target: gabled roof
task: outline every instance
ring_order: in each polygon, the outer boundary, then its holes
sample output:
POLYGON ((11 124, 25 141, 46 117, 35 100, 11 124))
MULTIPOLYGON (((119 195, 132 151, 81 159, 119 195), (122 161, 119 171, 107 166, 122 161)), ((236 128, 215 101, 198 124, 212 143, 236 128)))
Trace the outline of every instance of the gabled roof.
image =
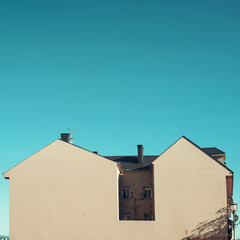
MULTIPOLYGON (((225 168, 227 170, 232 174, 233 174, 233 171, 227 167, 227 166, 223 164, 215 158, 208 153, 209 152, 205 150, 204 152, 204 149, 212 149, 212 152, 220 152, 224 154, 226 154, 220 150, 216 148, 203 148, 203 149, 198 146, 198 145, 194 143, 186 137, 184 136, 183 136, 180 138, 167 149, 163 152, 160 156, 169 149, 182 138, 186 140, 197 148, 213 160, 218 164, 225 168)), ((208 151, 211 152, 211 150, 208 151)))
POLYGON ((124 171, 136 171, 149 170, 151 169, 151 165, 154 160, 160 156, 158 155, 144 155, 143 158, 143 163, 139 164, 138 161, 138 156, 105 156, 105 158, 106 158, 113 161, 118 163, 124 171))
MULTIPOLYGON (((68 144, 73 147, 75 148, 76 147, 83 150, 88 152, 92 154, 96 154, 88 150, 73 144, 67 142, 60 139, 58 139, 54 141, 38 151, 22 161, 11 168, 5 172, 4 171, 3 175, 5 179, 9 179, 10 178, 6 175, 13 169, 14 169, 20 165, 24 162, 26 161, 34 155, 38 154, 40 152, 44 149, 59 141, 65 143, 63 144, 68 144)), ((114 165, 115 163, 121 173, 122 170, 118 163, 117 162, 113 162, 114 165)), ((104 157, 100 155, 97 156, 101 158, 104 160, 108 161, 109 160, 104 157)))
POLYGON ((234 172, 228 168, 214 157, 216 155, 225 155, 225 153, 219 149, 215 147, 205 148, 201 148, 186 137, 184 135, 180 138, 166 150, 160 155, 145 155, 143 161, 142 165, 138 163, 138 156, 103 156, 106 158, 113 161, 118 163, 124 171, 132 171, 149 170, 151 169, 151 165, 154 161, 155 160, 165 152, 178 141, 182 138, 183 138, 200 150, 210 157, 213 160, 232 173, 234 172))
MULTIPOLYGON (((138 156, 102 156, 98 154, 97 155, 106 159, 106 160, 110 160, 116 163, 120 171, 137 171, 150 170, 151 168, 152 163, 178 141, 182 138, 183 138, 193 145, 205 154, 209 156, 214 161, 219 164, 230 172, 233 173, 233 171, 228 168, 214 157, 214 155, 224 155, 226 154, 222 151, 214 147, 208 148, 201 148, 190 140, 184 136, 180 138, 166 150, 160 155, 144 155, 143 159, 143 163, 138 163, 138 156)), ((93 154, 97 154, 90 151, 76 145, 63 141, 64 143, 69 144, 72 146, 77 147, 81 149, 92 153, 93 154)), ((18 164, 6 172, 4 174, 6 179, 7 178, 5 174, 23 162, 23 161, 18 164)), ((61 141, 63 140, 59 139, 57 139, 61 141)), ((26 158, 24 161, 27 160, 26 158)), ((48 146, 51 144, 47 145, 48 146)))
MULTIPOLYGON (((183 138, 190 142, 192 144, 200 150, 207 155, 217 163, 219 164, 231 173, 233 174, 233 171, 227 167, 227 166, 223 164, 212 156, 207 153, 201 148, 186 137, 184 135, 183 138)), ((225 153, 220 150, 216 148, 204 148, 207 149, 216 149, 216 151, 220 152, 219 151, 225 154, 225 153)))

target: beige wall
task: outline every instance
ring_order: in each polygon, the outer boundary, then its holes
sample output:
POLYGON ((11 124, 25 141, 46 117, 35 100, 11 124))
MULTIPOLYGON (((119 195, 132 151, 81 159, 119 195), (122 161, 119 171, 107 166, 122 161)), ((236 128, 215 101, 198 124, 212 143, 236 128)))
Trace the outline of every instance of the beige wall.
POLYGON ((78 239, 114 239, 116 234, 116 224, 118 217, 118 178, 119 174, 117 164, 92 153, 59 140, 58 140, 23 162, 5 174, 5 177, 9 176, 10 180, 10 236, 11 240, 36 240, 78 239))
MULTIPOLYGON (((220 230, 220 235, 225 236, 227 232, 226 219, 226 208, 227 204, 226 191, 226 175, 230 175, 229 172, 182 137, 180 140, 154 161, 155 221, 119 221, 118 199, 119 195, 118 184, 119 171, 116 164, 97 155, 67 143, 57 140, 5 174, 10 180, 10 240, 61 240, 66 239, 79 240, 167 240, 182 240, 188 235, 197 234, 201 229, 206 236, 210 236, 213 229, 220 230)), ((138 176, 133 175, 128 178, 132 181, 140 180, 138 176)), ((150 183, 150 177, 145 179, 150 183)))
POLYGON ((231 173, 213 160, 185 139, 183 137, 159 157, 154 163, 155 205, 155 218, 160 226, 165 226, 163 232, 163 239, 173 240, 177 239, 181 239, 187 236, 204 236, 209 237, 219 235, 223 237, 227 237, 227 214, 226 175, 230 175, 231 173))

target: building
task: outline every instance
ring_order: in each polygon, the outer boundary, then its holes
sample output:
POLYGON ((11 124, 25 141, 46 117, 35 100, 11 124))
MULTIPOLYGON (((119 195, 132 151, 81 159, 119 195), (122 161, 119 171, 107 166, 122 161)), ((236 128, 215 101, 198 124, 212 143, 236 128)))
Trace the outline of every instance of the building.
POLYGON ((91 152, 70 143, 68 134, 62 134, 60 139, 55 141, 3 174, 10 182, 10 240, 66 239, 103 240, 201 240, 228 240, 231 233, 228 220, 231 215, 228 205, 232 202, 233 180, 233 173, 226 165, 225 161, 226 157, 225 153, 216 148, 201 148, 185 137, 182 137, 160 155, 145 156, 143 150, 143 146, 138 144, 138 154, 134 156, 102 156, 95 152, 91 152))

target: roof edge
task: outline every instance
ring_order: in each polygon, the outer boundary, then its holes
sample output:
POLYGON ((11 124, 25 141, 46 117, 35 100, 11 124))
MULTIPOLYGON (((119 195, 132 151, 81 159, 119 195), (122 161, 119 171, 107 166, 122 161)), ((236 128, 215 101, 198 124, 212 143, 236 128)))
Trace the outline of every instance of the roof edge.
MULTIPOLYGON (((9 175, 10 171, 15 168, 22 163, 34 155, 41 151, 45 148, 58 141, 65 142, 63 143, 70 144, 72 146, 77 147, 90 153, 94 154, 96 154, 91 151, 78 146, 64 141, 58 138, 58 139, 55 140, 47 145, 36 152, 32 154, 31 155, 20 162, 12 167, 13 168, 8 169, 6 172, 2 173, 5 179, 9 179, 10 176, 9 175)), ((104 157, 104 156, 97 154, 99 156, 103 158, 108 161, 110 161, 115 164, 116 164, 121 174, 122 170, 123 171, 121 167, 118 163, 104 157)))
POLYGON ((179 139, 183 138, 189 142, 197 148, 206 155, 212 159, 227 170, 232 174, 233 174, 233 171, 230 169, 225 165, 220 162, 212 157, 212 156, 203 151, 199 146, 186 137, 184 136, 183 136, 179 139))
MULTIPOLYGON (((181 137, 177 140, 171 145, 162 153, 158 156, 160 157, 161 156, 167 151, 181 139, 183 138, 184 139, 193 145, 206 155, 216 162, 217 163, 219 164, 227 170, 232 174, 234 174, 234 172, 226 166, 217 160, 215 159, 211 156, 204 152, 199 146, 183 135, 182 137, 181 137)), ((154 162, 159 158, 155 159, 152 163, 154 164, 154 162)))
POLYGON ((155 161, 167 151, 174 145, 182 138, 185 136, 183 136, 181 137, 172 144, 158 156, 159 157, 155 159, 152 163, 153 165, 155 161))
POLYGON ((89 150, 74 144, 70 143, 58 138, 56 141, 59 140, 67 144, 71 144, 70 145, 81 149, 86 151, 90 153, 101 157, 108 161, 110 161, 118 165, 119 165, 120 169, 122 169, 120 165, 118 163, 111 160, 99 154, 97 154, 89 150))
POLYGON ((47 147, 57 141, 59 139, 55 140, 39 150, 23 160, 17 164, 13 166, 13 167, 9 169, 5 172, 4 171, 3 175, 5 179, 9 179, 9 175, 8 177, 7 175, 11 170, 15 168, 22 163, 28 159, 32 156, 36 154, 42 150, 43 149, 47 147))

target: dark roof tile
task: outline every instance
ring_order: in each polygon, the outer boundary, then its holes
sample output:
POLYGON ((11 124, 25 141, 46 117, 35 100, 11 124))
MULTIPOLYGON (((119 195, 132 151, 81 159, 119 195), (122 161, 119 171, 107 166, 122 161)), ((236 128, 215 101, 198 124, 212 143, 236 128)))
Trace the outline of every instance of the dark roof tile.
POLYGON ((143 159, 143 163, 139 164, 138 161, 138 157, 136 156, 106 156, 104 157, 115 162, 119 163, 119 164, 124 171, 128 171, 139 170, 137 171, 144 170, 150 170, 151 168, 151 163, 160 155, 145 155, 143 159))
POLYGON ((219 149, 215 147, 211 147, 209 148, 201 148, 202 150, 203 151, 207 154, 212 156, 213 155, 222 155, 226 153, 224 152, 219 149))

